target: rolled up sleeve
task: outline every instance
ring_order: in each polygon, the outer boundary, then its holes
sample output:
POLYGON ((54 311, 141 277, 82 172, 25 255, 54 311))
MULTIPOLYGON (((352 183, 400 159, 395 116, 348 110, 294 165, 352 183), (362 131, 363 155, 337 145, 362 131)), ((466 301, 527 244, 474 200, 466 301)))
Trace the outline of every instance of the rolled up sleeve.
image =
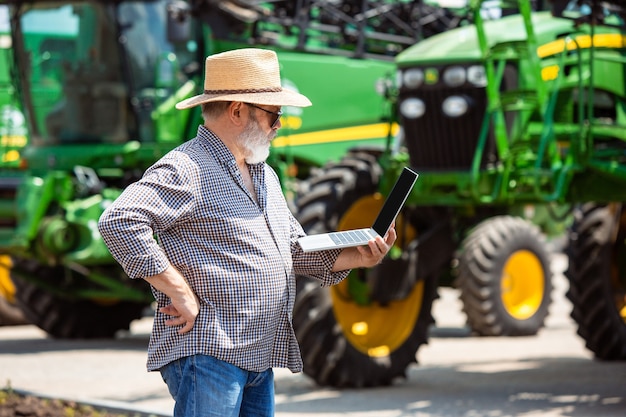
POLYGON ((298 238, 304 236, 305 234, 301 226, 293 216, 291 220, 292 234, 291 250, 292 250, 294 270, 297 275, 304 275, 321 281, 322 286, 330 286, 339 283, 349 275, 350 270, 332 272, 332 269, 341 251, 340 249, 329 250, 314 252, 303 252, 300 246, 297 242, 298 238))

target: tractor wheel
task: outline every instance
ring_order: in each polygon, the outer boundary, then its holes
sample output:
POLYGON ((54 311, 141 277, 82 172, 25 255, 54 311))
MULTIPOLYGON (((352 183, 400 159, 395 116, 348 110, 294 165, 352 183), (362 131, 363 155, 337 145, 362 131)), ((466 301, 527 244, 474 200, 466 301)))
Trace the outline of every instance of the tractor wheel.
POLYGON ((147 303, 111 300, 76 299, 62 295, 64 281, 73 282, 84 278, 74 271, 70 271, 59 267, 45 267, 34 261, 27 260, 13 259, 14 264, 11 274, 16 287, 16 296, 17 302, 27 319, 53 337, 61 339, 80 339, 113 338, 118 330, 127 330, 132 321, 141 317, 147 303), (44 282, 57 287, 48 291, 45 287, 35 284, 27 277, 34 277, 40 282, 44 282))
POLYGON ((15 287, 10 277, 11 260, 9 256, 3 255, 0 258, 0 326, 15 325, 27 324, 28 322, 25 318, 21 310, 17 305, 15 301, 15 287))
MULTIPOLYGON (((347 278, 337 285, 327 288, 321 287, 318 281, 298 276, 298 290, 294 310, 293 323, 301 348, 305 373, 321 386, 358 387, 390 385, 396 377, 404 377, 407 367, 416 361, 417 348, 427 341, 427 331, 432 322, 431 307, 436 294, 436 279, 418 279, 410 273, 410 253, 402 248, 396 248, 403 256, 389 256, 375 268, 353 270, 347 278), (386 299, 380 296, 381 288, 388 294, 386 299), (379 287, 375 286, 376 277, 382 277, 379 287), (399 293, 389 292, 392 285, 399 293)), ((306 194, 297 200, 297 216, 308 233, 323 232, 370 225, 382 204, 382 197, 376 192, 381 170, 374 156, 366 153, 351 153, 338 163, 328 165, 309 181, 306 194)), ((399 234, 396 243, 404 241, 400 231, 409 229, 400 217, 395 224, 399 234)))
POLYGON ((483 221, 468 235, 462 245, 462 252, 459 258, 459 275, 455 284, 460 291, 460 296, 469 326, 477 334, 485 336, 514 336, 535 335, 543 325, 548 312, 552 291, 550 255, 543 236, 537 227, 520 218, 508 216, 498 216, 483 221))
POLYGON ((621 204, 599 205, 591 203, 582 206, 575 214, 575 219, 570 232, 567 250, 569 264, 565 274, 571 283, 567 295, 573 306, 571 315, 578 326, 578 334, 585 340, 586 346, 600 360, 626 360, 626 211, 621 204))

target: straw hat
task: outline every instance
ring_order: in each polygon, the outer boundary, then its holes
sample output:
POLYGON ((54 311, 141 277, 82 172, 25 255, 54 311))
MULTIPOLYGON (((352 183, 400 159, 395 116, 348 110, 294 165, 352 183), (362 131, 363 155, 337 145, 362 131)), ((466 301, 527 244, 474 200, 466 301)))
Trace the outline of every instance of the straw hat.
POLYGON ((223 101, 239 101, 248 103, 265 105, 307 107, 311 105, 310 100, 303 95, 282 87, 280 79, 279 65, 276 53, 270 50, 251 48, 238 49, 212 55, 206 58, 205 71, 204 93, 184 100, 176 104, 176 109, 187 109, 206 102, 223 101))

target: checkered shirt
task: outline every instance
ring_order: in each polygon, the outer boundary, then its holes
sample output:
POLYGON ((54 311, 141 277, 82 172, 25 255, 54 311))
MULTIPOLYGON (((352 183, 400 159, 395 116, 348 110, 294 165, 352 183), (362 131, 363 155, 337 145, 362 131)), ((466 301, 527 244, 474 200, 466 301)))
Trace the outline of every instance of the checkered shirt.
MULTIPOLYGON (((201 125, 196 137, 171 151, 147 170, 140 180, 126 188, 120 197, 110 204, 99 220, 99 229, 111 253, 131 278, 145 278, 161 273, 171 264, 183 275, 200 300, 200 311, 192 331, 182 335, 178 334, 179 327, 166 326, 164 322, 168 317, 157 310, 148 349, 148 371, 156 370, 179 358, 196 354, 210 355, 246 370, 258 372, 275 367, 287 367, 294 373, 302 370, 302 362, 298 345, 292 325, 292 313, 296 291, 295 274, 306 275, 320 280, 325 287, 336 283, 347 277, 348 271, 330 272, 339 252, 335 250, 304 254, 295 240, 305 234, 289 210, 276 173, 265 163, 249 166, 258 200, 258 204, 245 186, 234 157, 220 139, 201 125)), ((153 293, 160 308, 170 303, 167 296, 153 288, 153 293)))

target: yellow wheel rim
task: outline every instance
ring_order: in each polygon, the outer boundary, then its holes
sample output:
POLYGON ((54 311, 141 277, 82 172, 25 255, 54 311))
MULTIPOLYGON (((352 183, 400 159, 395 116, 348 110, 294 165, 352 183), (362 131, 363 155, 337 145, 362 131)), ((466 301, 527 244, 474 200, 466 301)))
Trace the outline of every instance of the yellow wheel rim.
POLYGON ((513 253, 505 264, 501 281, 501 291, 503 304, 508 313, 513 317, 519 320, 524 320, 529 318, 537 312, 544 298, 545 286, 545 274, 541 263, 537 256, 532 252, 528 250, 521 250, 513 253))
MULTIPOLYGON (((346 338, 355 349, 371 357, 382 357, 387 356, 401 346, 411 334, 415 326, 421 310, 424 292, 424 282, 420 281, 416 284, 406 299, 389 303, 383 306, 375 302, 365 306, 356 304, 349 295, 348 278, 330 289, 332 298, 334 314, 346 338)), ((384 200, 380 194, 375 194, 360 199, 345 213, 338 225, 339 230, 371 226, 384 200)), ((400 215, 396 221, 396 228, 398 235, 396 242, 410 242, 415 236, 415 230, 404 222, 400 215)))
POLYGON ((0 255, 0 297, 5 299, 11 303, 15 303, 15 287, 13 283, 10 278, 10 269, 12 264, 9 256, 4 255, 0 255))

